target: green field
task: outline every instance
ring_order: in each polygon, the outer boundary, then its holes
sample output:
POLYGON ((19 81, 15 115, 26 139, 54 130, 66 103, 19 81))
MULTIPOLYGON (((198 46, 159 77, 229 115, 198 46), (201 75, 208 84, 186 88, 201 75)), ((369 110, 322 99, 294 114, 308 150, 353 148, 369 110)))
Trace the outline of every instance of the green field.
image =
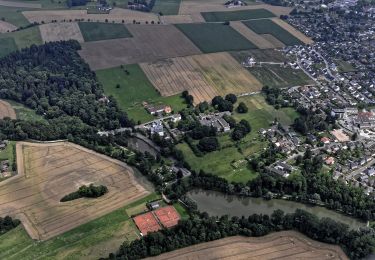
POLYGON ((14 110, 15 110, 17 118, 18 119, 26 121, 43 121, 45 120, 41 115, 35 114, 37 113, 33 110, 17 102, 10 100, 5 100, 9 103, 10 103, 14 110))
POLYGON ((72 230, 61 235, 43 242, 33 241, 21 226, 5 234, 0 236, 0 259, 18 260, 20 259, 24 260, 28 259, 32 260, 37 259, 97 259, 101 257, 108 257, 108 254, 117 250, 124 240, 130 241, 138 238, 138 232, 133 222, 126 213, 126 209, 160 198, 160 196, 154 193, 142 199, 95 220, 80 226, 72 230))
POLYGON ((279 65, 272 65, 267 64, 255 67, 247 68, 251 73, 253 75, 264 85, 272 87, 282 87, 280 88, 288 87, 305 85, 315 83, 301 70, 296 70, 289 67, 282 67, 279 65))
POLYGON ((282 28, 271 20, 267 19, 262 19, 260 20, 254 20, 244 21, 243 23, 249 28, 258 34, 270 34, 272 35, 286 45, 303 45, 304 43, 284 29, 282 28))
POLYGON ((79 26, 84 39, 86 42, 93 41, 105 40, 121 38, 128 38, 133 36, 131 34, 123 24, 100 23, 94 22, 79 22, 79 26))
POLYGON ((258 48, 237 32, 230 26, 217 23, 203 23, 199 24, 180 24, 174 25, 185 34, 202 52, 207 53, 226 51, 236 51, 240 50, 253 49, 258 48))
POLYGON ((178 14, 181 1, 182 0, 156 0, 152 10, 152 12, 156 13, 160 13, 163 15, 176 15, 178 14))
POLYGON ((24 11, 29 10, 29 9, 14 7, 9 7, 1 6, 0 11, 0 19, 3 19, 3 17, 5 21, 14 25, 18 27, 25 26, 29 24, 28 20, 25 18, 21 12, 24 11))
POLYGON ((17 46, 13 38, 9 37, 10 38, 0 38, 0 57, 6 56, 8 54, 12 52, 17 50, 17 46))
MULTIPOLYGON (((0 150, 0 161, 7 160, 9 160, 9 169, 12 170, 13 162, 14 164, 15 147, 15 143, 14 141, 10 141, 7 145, 5 149, 4 150, 0 150)), ((0 182, 2 179, 3 178, 0 178, 0 182)))
POLYGON ((146 122, 156 118, 150 114, 142 107, 142 102, 145 101, 151 104, 161 104, 170 105, 174 111, 178 111, 186 107, 183 99, 179 95, 167 97, 161 97, 138 65, 126 65, 123 70, 120 67, 96 71, 97 76, 104 88, 105 94, 114 96, 121 108, 128 113, 129 117, 137 121, 146 122), (130 72, 128 76, 124 71, 125 68, 130 72), (120 83, 120 88, 115 87, 120 83))
POLYGON ((258 136, 258 131, 262 128, 268 128, 275 118, 284 125, 289 125, 293 123, 294 119, 298 117, 298 113, 292 108, 284 108, 277 110, 267 104, 262 95, 257 95, 238 98, 238 102, 243 102, 247 105, 249 109, 248 113, 242 114, 234 112, 233 116, 237 121, 244 119, 248 121, 252 128, 252 132, 245 137, 238 145, 238 149, 234 144, 229 135, 223 135, 218 137, 221 147, 227 147, 220 150, 206 154, 202 157, 197 157, 186 143, 182 143, 177 146, 183 153, 186 160, 193 169, 197 171, 202 170, 222 177, 230 181, 245 183, 258 175, 245 164, 237 169, 232 166, 232 162, 242 160, 259 152, 267 147, 267 142, 261 141, 258 136))
POLYGON ((342 60, 335 60, 335 65, 336 63, 339 72, 341 73, 352 72, 357 71, 349 62, 342 60))
POLYGON ((208 22, 216 22, 233 21, 248 20, 255 19, 268 18, 275 17, 275 15, 271 12, 265 9, 254 9, 250 10, 229 11, 217 12, 202 12, 201 14, 207 23, 208 22))
POLYGON ((15 50, 24 48, 29 47, 33 44, 38 45, 44 44, 43 43, 40 33, 39 28, 40 27, 35 26, 30 28, 29 28, 18 31, 7 33, 0 34, 0 46, 1 44, 0 53, 0 57, 4 56, 15 50), (7 47, 3 48, 3 43, 5 47, 6 46, 7 47))

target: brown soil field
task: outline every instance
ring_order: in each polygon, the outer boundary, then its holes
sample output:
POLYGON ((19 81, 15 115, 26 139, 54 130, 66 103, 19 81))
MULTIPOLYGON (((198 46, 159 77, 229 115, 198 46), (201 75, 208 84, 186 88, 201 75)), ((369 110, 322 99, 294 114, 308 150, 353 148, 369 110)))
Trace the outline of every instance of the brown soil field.
POLYGON ((17 29, 17 26, 14 25, 7 22, 3 21, 0 20, 0 33, 4 33, 13 31, 17 29))
POLYGON ((137 182, 132 169, 124 163, 118 161, 71 143, 66 142, 48 143, 31 143, 21 142, 16 145, 17 155, 18 175, 0 183, 0 215, 9 215, 19 218, 32 239, 44 240, 56 236, 87 222, 111 212, 149 194, 147 190, 137 182), (63 203, 59 202, 63 196, 75 191, 82 185, 88 185, 92 183, 98 185, 106 185, 110 192, 99 198, 93 199, 83 198, 63 203))
POLYGON ((14 7, 27 8, 42 8, 42 5, 39 3, 34 3, 18 1, 12 1, 0 0, 0 6, 14 7))
POLYGON ((79 53, 91 67, 94 70, 109 68, 129 64, 144 62, 152 62, 161 59, 190 55, 202 53, 185 35, 172 25, 127 25, 128 29, 133 36, 132 38, 118 39, 93 42, 87 42, 82 44, 82 49, 79 53))
POLYGON ((289 14, 292 10, 292 8, 286 7, 277 6, 273 6, 265 4, 257 4, 240 7, 234 8, 226 8, 224 5, 225 1, 219 0, 206 0, 203 2, 200 0, 183 0, 180 5, 179 14, 198 14, 202 12, 221 11, 234 11, 238 10, 257 9, 262 9, 260 8, 266 9, 272 12, 277 16, 289 14))
POLYGON ((6 117, 8 117, 12 119, 16 119, 16 113, 12 106, 7 102, 6 101, 0 100, 0 119, 2 119, 6 117))
POLYGON ((262 34, 261 37, 262 37, 269 42, 276 48, 281 48, 285 47, 285 44, 272 35, 270 34, 262 34))
POLYGON ((109 22, 115 21, 113 22, 121 23, 123 19, 125 23, 133 23, 133 20, 144 23, 145 21, 152 22, 150 21, 159 22, 158 16, 152 13, 142 12, 138 12, 133 10, 117 8, 115 8, 108 14, 87 14, 87 10, 52 10, 30 11, 25 11, 21 13, 31 22, 39 22, 44 21, 45 23, 49 23, 53 20, 60 22, 78 19, 84 19, 86 22, 89 18, 91 21, 98 22, 96 21, 104 22, 107 18, 109 22))
POLYGON ((63 41, 73 39, 73 40, 77 40, 79 42, 84 42, 84 40, 77 22, 73 22, 71 23, 69 22, 67 23, 52 23, 40 25, 39 30, 40 28, 41 35, 43 42, 63 41))
POLYGON ((223 259, 233 259, 231 260, 248 259, 262 260, 269 259, 314 259, 318 260, 329 259, 339 259, 344 260, 348 259, 340 247, 319 242, 312 240, 297 232, 291 231, 283 231, 270 234, 263 237, 249 237, 235 236, 196 245, 163 254, 149 259, 162 260, 166 259, 170 260, 174 259, 183 260, 193 259, 200 260, 223 259))
POLYGON ((186 90, 193 96, 195 104, 205 101, 211 101, 214 96, 220 95, 224 95, 229 93, 240 94, 257 91, 261 90, 261 83, 249 72, 245 69, 228 53, 219 53, 196 55, 191 56, 174 58, 150 63, 141 63, 140 65, 148 78, 164 97, 174 95, 186 90))
POLYGON ((289 24, 283 21, 278 18, 272 18, 272 19, 275 23, 281 27, 286 30, 301 41, 305 43, 305 44, 309 44, 313 43, 313 40, 308 37, 289 24))
POLYGON ((263 37, 250 29, 240 21, 232 21, 229 25, 233 28, 258 47, 258 48, 263 49, 276 48, 273 44, 263 37))

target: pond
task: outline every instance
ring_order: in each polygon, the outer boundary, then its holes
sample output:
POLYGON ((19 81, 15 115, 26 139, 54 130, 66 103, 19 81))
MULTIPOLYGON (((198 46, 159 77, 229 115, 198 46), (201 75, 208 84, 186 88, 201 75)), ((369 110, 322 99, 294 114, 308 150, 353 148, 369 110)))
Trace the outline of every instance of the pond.
POLYGON ((226 195, 220 192, 200 190, 193 190, 187 194, 189 198, 193 199, 197 204, 199 211, 204 211, 213 216, 229 215, 230 216, 248 216, 254 214, 264 214, 271 215, 275 209, 279 209, 284 211, 284 213, 294 213, 296 209, 301 209, 313 214, 320 218, 324 217, 328 217, 334 220, 347 224, 350 228, 355 229, 365 226, 367 224, 361 221, 325 208, 317 206, 311 206, 296 202, 278 199, 269 200, 265 200, 261 198, 243 198, 233 195, 226 195))

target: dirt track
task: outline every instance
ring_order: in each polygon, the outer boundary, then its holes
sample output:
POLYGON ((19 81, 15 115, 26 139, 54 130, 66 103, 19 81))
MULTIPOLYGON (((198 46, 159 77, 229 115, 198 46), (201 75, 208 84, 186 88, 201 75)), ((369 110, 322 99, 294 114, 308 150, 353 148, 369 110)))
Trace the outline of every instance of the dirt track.
POLYGON ((199 260, 228 259, 236 260, 241 259, 253 259, 257 260, 272 259, 314 259, 318 260, 329 259, 348 259, 340 247, 322 243, 312 240, 297 232, 291 231, 284 231, 270 234, 266 236, 257 238, 253 237, 247 237, 235 236, 196 245, 170 252, 161 255, 150 259, 159 260, 170 260, 174 259, 179 260, 186 260, 190 259, 199 260))
POLYGON ((95 70, 109 68, 119 66, 123 64, 131 64, 143 62, 150 62, 166 58, 197 54, 202 53, 185 35, 172 25, 127 25, 128 29, 133 36, 132 38, 117 39, 111 40, 92 42, 87 42, 82 44, 82 50, 78 52, 85 60, 89 64, 91 69, 95 70))
POLYGON ((17 29, 17 26, 14 25, 7 22, 3 21, 0 20, 0 33, 4 33, 13 31, 17 29))
POLYGON ((3 100, 0 100, 0 119, 2 119, 6 117, 8 117, 12 119, 16 119, 16 113, 12 106, 7 102, 3 100))
POLYGON ((44 24, 39 27, 41 35, 43 42, 63 41, 73 39, 73 40, 77 40, 79 42, 84 42, 84 40, 79 27, 77 23, 75 22, 71 22, 73 23, 67 22, 69 23, 54 23, 44 24))
POLYGON ((116 209, 147 195, 149 191, 139 184, 135 178, 132 169, 123 163, 79 146, 65 142, 41 144, 20 142, 16 144, 17 154, 18 175, 0 183, 0 215, 9 215, 20 218, 27 232, 33 239, 44 240, 56 236, 82 224, 111 212, 116 209), (76 190, 82 185, 90 183, 107 185, 109 192, 105 195, 96 199, 80 199, 63 203, 58 202, 63 196, 76 190))

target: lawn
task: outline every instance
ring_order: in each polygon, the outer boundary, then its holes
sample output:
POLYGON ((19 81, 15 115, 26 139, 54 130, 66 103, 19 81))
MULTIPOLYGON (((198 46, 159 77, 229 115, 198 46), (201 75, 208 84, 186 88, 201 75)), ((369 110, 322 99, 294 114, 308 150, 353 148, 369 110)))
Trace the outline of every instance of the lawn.
POLYGON ((131 33, 128 30, 123 24, 100 23, 96 22, 79 22, 79 26, 84 39, 86 42, 93 41, 105 40, 121 38, 127 38, 132 37, 131 33))
MULTIPOLYGON (((30 47, 32 44, 39 45, 43 44, 43 42, 40 34, 39 27, 36 26, 29 28, 18 31, 7 33, 0 34, 0 40, 3 41, 5 39, 13 38, 14 42, 18 49, 27 48, 25 47, 30 47)), ((4 56, 5 55, 15 50, 16 49, 12 49, 8 48, 7 52, 2 49, 0 50, 0 54, 4 56)), ((8 41, 8 45, 9 43, 9 39, 4 41, 8 41)))
POLYGON ((0 38, 0 57, 3 57, 12 52, 17 50, 17 46, 13 38, 9 37, 10 38, 0 38))
POLYGON ((266 85, 272 87, 279 87, 283 88, 288 87, 305 85, 314 83, 302 70, 298 70, 287 67, 282 67, 279 65, 275 65, 265 64, 265 65, 247 68, 251 73, 253 75, 263 84, 261 85, 266 85))
POLYGON ((201 14, 207 23, 208 22, 216 22, 233 21, 248 20, 255 19, 268 18, 275 17, 275 15, 271 12, 265 9, 254 9, 250 10, 229 11, 217 12, 202 12, 201 14))
POLYGON ((95 220, 80 226, 64 234, 43 242, 33 241, 21 226, 5 234, 0 236, 0 259, 71 259, 97 259, 101 257, 108 257, 108 254, 117 250, 124 240, 131 241, 138 238, 138 231, 133 222, 126 213, 126 209, 132 207, 160 198, 160 196, 154 193, 142 199, 95 220))
POLYGON ((338 70, 340 73, 353 72, 358 71, 348 62, 343 60, 337 59, 339 60, 335 60, 335 64, 337 65, 338 69, 338 70))
POLYGON ((24 11, 28 10, 32 10, 33 9, 28 9, 16 7, 9 7, 1 6, 0 11, 0 19, 3 19, 3 17, 5 21, 14 25, 18 27, 29 25, 29 23, 27 19, 25 18, 21 12, 24 11))
POLYGON ((182 0, 156 0, 152 10, 152 12, 156 13, 160 13, 163 15, 176 15, 178 14, 181 1, 182 0))
POLYGON ((14 110, 15 110, 17 118, 18 119, 26 121, 43 121, 45 120, 41 115, 35 114, 37 113, 33 110, 19 103, 12 100, 5 100, 9 103, 10 103, 14 110))
POLYGON ((221 135, 218 137, 221 147, 226 147, 221 150, 206 154, 202 157, 197 157, 186 143, 177 144, 178 149, 182 151, 186 160, 193 169, 197 171, 202 170, 222 177, 230 181, 246 183, 248 181, 256 177, 258 174, 248 167, 245 163, 236 169, 232 166, 232 162, 242 160, 259 152, 267 147, 267 142, 260 140, 258 132, 261 128, 268 128, 274 119, 277 118, 279 122, 285 125, 289 125, 293 123, 294 119, 298 117, 298 113, 292 108, 282 108, 278 110, 267 104, 262 95, 253 95, 255 96, 240 97, 237 102, 244 102, 249 109, 248 113, 242 114, 234 112, 233 115, 237 122, 244 118, 250 123, 252 130, 238 145, 239 149, 235 146, 229 135, 221 135))
POLYGON ((183 219, 188 219, 189 217, 188 211, 187 210, 183 205, 179 203, 177 203, 173 204, 174 207, 179 214, 182 220, 183 219))
POLYGON ((244 21, 243 23, 249 28, 258 34, 270 34, 272 35, 286 45, 301 45, 305 44, 286 30, 282 28, 271 20, 267 19, 262 19, 260 20, 254 20, 244 21))
POLYGON ((145 101, 151 104, 161 104, 170 105, 174 111, 178 111, 186 107, 183 99, 179 95, 167 97, 160 96, 159 94, 150 82, 140 67, 136 65, 126 65, 123 69, 119 67, 96 71, 98 79, 103 85, 105 94, 114 96, 121 108, 129 114, 129 117, 137 121, 146 122, 156 118, 150 114, 142 107, 142 102, 145 101), (128 76, 124 71, 124 69, 128 70, 129 74, 128 76), (116 88, 117 84, 119 84, 120 88, 116 88))
POLYGON ((250 49, 256 49, 257 47, 245 38, 231 27, 220 23, 202 23, 198 24, 180 24, 174 25, 185 34, 202 52, 207 53, 226 51, 234 51, 250 49))

